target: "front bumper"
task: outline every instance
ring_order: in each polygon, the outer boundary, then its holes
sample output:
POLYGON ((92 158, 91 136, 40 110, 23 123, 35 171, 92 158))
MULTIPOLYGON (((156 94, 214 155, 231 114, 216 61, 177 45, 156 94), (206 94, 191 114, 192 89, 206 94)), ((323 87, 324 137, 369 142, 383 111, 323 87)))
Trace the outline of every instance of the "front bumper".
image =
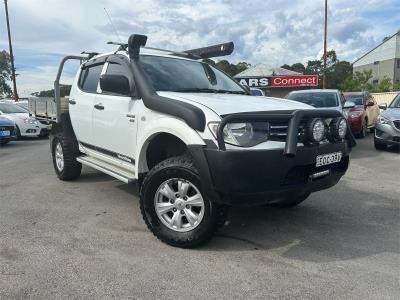
POLYGON ((394 125, 388 124, 384 124, 376 123, 375 128, 375 138, 380 141, 378 142, 384 143, 388 145, 400 145, 400 130, 395 128, 394 125))
POLYGON ((210 141, 206 147, 193 145, 189 147, 202 180, 202 189, 210 199, 219 203, 233 205, 256 205, 275 202, 278 200, 318 191, 334 186, 347 171, 349 163, 349 150, 355 145, 354 138, 349 129, 345 141, 321 144, 312 146, 300 146, 298 142, 298 136, 300 120, 306 117, 317 117, 322 116, 327 118, 340 117, 340 112, 311 110, 300 112, 296 111, 290 114, 283 112, 276 114, 269 113, 253 115, 243 114, 224 118, 219 126, 217 136, 218 148, 210 141), (284 119, 286 116, 289 121, 285 149, 265 149, 259 150, 251 149, 227 150, 223 140, 223 128, 229 121, 242 122, 250 119, 263 120, 284 119), (316 168, 316 160, 317 156, 341 151, 342 155, 340 162, 316 168), (317 173, 325 175, 318 177, 312 177, 317 173))
POLYGON ((226 204, 254 205, 272 202, 289 197, 323 190, 335 185, 348 169, 349 159, 346 143, 341 143, 307 148, 303 147, 298 149, 295 157, 283 156, 282 149, 268 150, 257 150, 249 151, 237 150, 221 151, 217 149, 204 148, 204 152, 210 172, 213 189, 218 195, 219 202, 226 204), (343 155, 341 161, 337 163, 316 168, 316 156, 341 151, 343 155), (312 174, 329 170, 328 175, 312 180, 312 174))

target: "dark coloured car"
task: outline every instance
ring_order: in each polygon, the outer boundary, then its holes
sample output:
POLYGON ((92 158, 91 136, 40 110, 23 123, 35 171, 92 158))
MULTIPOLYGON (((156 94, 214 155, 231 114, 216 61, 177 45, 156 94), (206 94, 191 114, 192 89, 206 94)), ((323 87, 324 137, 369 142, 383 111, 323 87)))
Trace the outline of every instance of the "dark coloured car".
POLYGON ((11 120, 5 117, 0 116, 0 145, 2 145, 6 144, 12 140, 14 140, 17 138, 16 134, 16 130, 15 123, 11 120))
POLYGON ((372 95, 368 92, 348 92, 344 93, 346 101, 352 102, 356 105, 348 111, 348 119, 352 132, 357 136, 361 138, 365 137, 368 129, 372 129, 375 125, 377 119, 380 112, 379 108, 375 100, 372 95))
POLYGON ((379 107, 384 110, 380 115, 377 120, 375 128, 375 133, 374 142, 376 150, 381 150, 386 149, 388 145, 396 146, 399 150, 400 144, 400 93, 394 99, 388 107, 386 103, 379 106, 379 107))

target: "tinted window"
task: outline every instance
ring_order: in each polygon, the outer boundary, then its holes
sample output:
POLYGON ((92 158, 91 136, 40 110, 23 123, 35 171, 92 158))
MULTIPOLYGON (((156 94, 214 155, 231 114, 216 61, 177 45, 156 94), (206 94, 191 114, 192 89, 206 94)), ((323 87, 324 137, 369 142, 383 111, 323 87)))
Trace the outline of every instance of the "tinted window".
POLYGON ((260 90, 252 89, 250 91, 251 95, 256 96, 263 96, 263 94, 260 90))
POLYGON ((246 93, 242 87, 231 78, 212 66, 202 62, 181 59, 153 56, 141 56, 140 62, 151 81, 156 91, 197 92, 213 92, 220 91, 245 94, 246 93))
POLYGON ((95 93, 97 90, 98 83, 103 66, 103 64, 99 64, 101 65, 97 65, 91 66, 82 70, 79 82, 79 85, 81 89, 87 92, 91 92, 95 93))
POLYGON ((113 75, 122 75, 128 78, 128 80, 131 76, 129 70, 121 65, 116 63, 109 63, 108 67, 107 68, 106 74, 113 75))
POLYGON ((344 97, 347 99, 345 100, 350 101, 355 103, 355 105, 362 105, 364 104, 364 100, 363 95, 348 95, 344 97))
POLYGON ((336 97, 336 93, 322 92, 308 92, 306 93, 293 93, 289 94, 286 98, 292 100, 300 102, 316 107, 337 107, 338 105, 338 101, 336 97))

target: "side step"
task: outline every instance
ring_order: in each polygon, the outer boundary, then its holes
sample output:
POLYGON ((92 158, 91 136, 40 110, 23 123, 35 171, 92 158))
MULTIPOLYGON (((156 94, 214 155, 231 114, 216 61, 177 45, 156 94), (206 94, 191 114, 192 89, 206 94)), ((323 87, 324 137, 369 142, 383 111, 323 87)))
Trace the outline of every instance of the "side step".
POLYGON ((84 155, 76 158, 77 161, 85 165, 100 171, 128 184, 130 184, 136 182, 136 179, 134 173, 128 172, 117 167, 106 163, 104 161, 91 157, 84 155))

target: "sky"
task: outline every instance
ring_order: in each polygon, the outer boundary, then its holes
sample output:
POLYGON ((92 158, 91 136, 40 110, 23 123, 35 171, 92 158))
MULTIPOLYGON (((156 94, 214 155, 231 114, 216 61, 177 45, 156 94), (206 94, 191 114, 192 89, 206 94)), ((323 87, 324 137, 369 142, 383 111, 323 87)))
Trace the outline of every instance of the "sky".
MULTIPOLYGON (((55 78, 59 62, 63 56, 88 51, 103 52, 112 51, 115 47, 106 44, 107 41, 126 41, 130 34, 137 33, 148 35, 148 46, 177 50, 185 50, 230 41, 235 42, 235 52, 227 59, 233 62, 245 61, 251 64, 263 63, 274 66, 299 62, 305 63, 309 60, 318 59, 323 52, 323 26, 324 0, 198 0, 194 1, 162 0, 8 0, 15 61, 18 76, 17 81, 20 96, 26 96, 35 91, 51 89, 55 78), (118 35, 110 24, 104 8, 108 11, 118 35)), ((385 36, 391 35, 400 29, 400 0, 328 0, 328 49, 334 49, 340 60, 352 61, 380 43, 385 36)), ((2 0, 0 6, 0 49, 8 49, 5 15, 2 0)), ((77 66, 71 64, 63 78, 65 83, 70 83, 77 66)))

